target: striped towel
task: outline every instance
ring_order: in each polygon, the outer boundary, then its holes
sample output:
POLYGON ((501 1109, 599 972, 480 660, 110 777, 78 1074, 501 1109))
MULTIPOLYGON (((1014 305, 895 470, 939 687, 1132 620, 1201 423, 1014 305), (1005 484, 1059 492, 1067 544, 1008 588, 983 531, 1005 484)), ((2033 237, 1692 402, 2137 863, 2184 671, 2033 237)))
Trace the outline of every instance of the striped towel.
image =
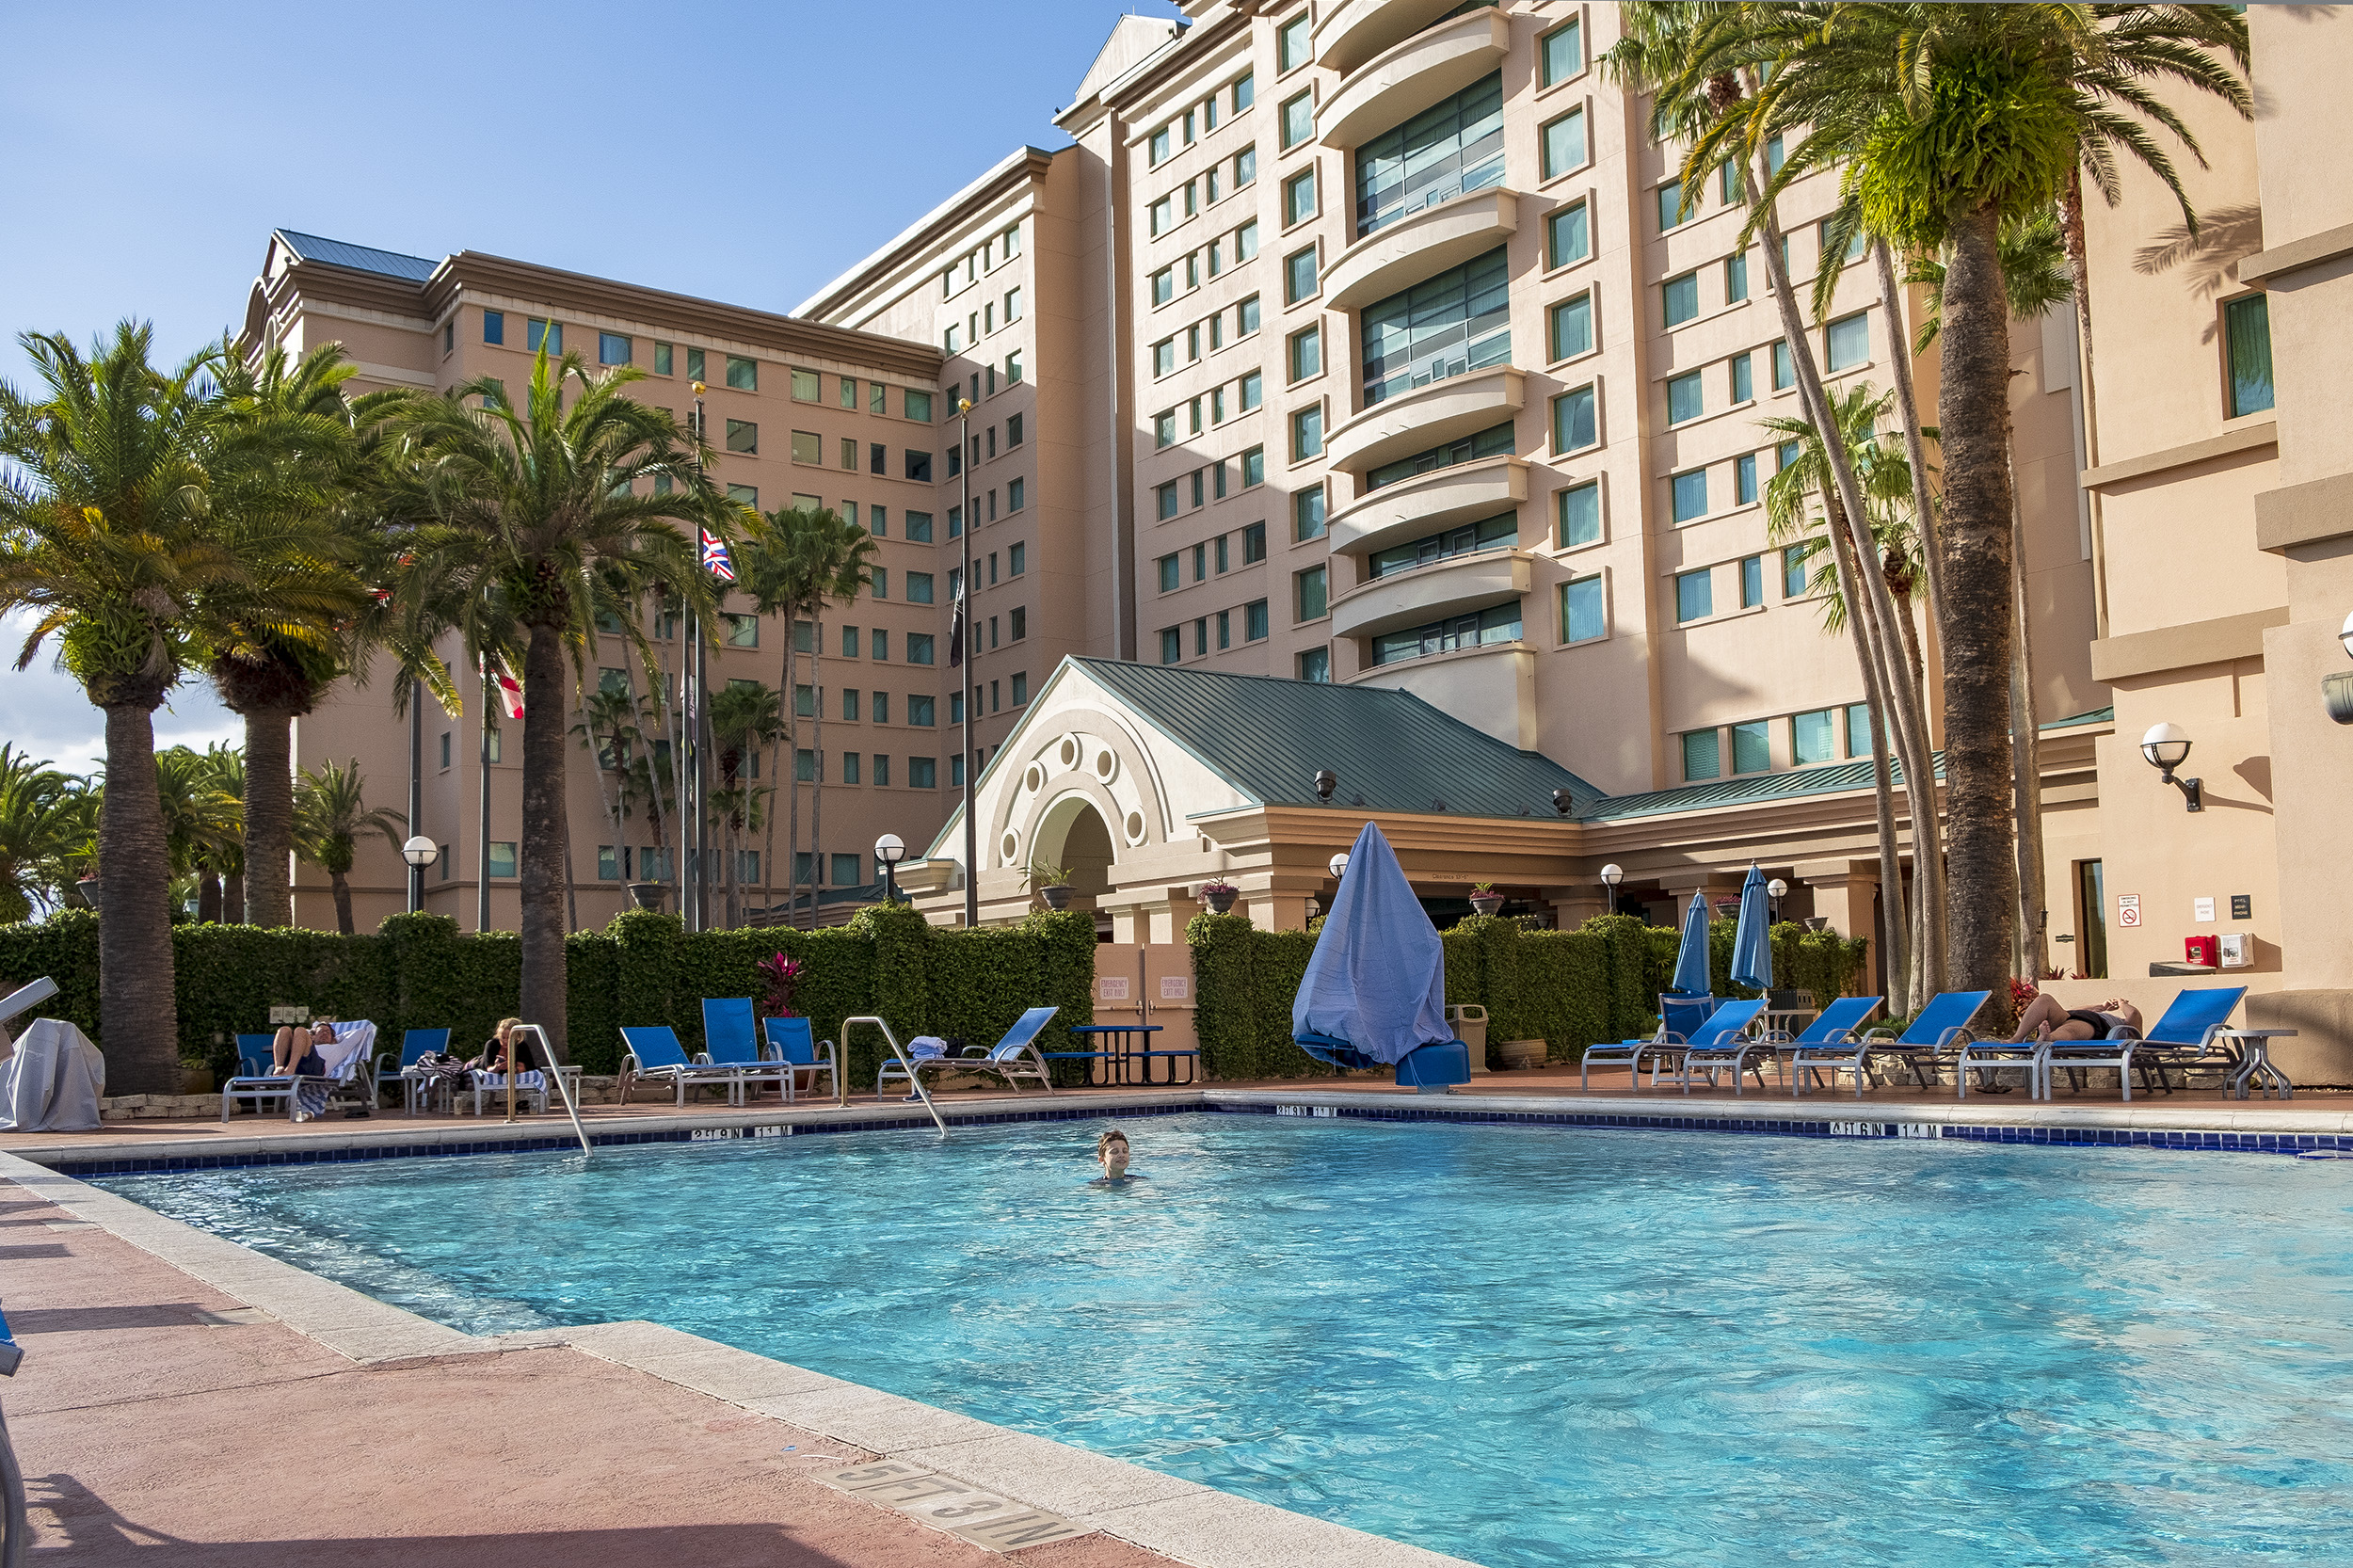
MULTIPOLYGON (((516 1080, 518 1090, 541 1091, 547 1087, 546 1074, 543 1070, 530 1069, 520 1073, 516 1080)), ((506 1082, 505 1074, 475 1069, 472 1075, 477 1087, 504 1088, 506 1082)))

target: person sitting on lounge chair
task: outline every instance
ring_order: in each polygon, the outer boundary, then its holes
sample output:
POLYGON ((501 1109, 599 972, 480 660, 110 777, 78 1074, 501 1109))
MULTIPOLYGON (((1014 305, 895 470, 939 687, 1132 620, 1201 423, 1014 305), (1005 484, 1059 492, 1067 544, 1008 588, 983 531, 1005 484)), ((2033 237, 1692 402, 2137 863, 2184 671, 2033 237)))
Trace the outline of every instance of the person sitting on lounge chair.
POLYGON ((1099 1136, 1095 1155, 1103 1171, 1105 1180, 1115 1181, 1126 1179, 1131 1157, 1130 1144, 1123 1131, 1113 1128, 1099 1136))
POLYGON ((2109 998, 2099 1010, 2070 1010, 2048 995, 2038 994, 2021 1014, 2011 1044, 2022 1044, 2031 1039, 2089 1040, 2141 1035, 2144 1021, 2139 1011, 2124 999, 2109 998))
MULTIPOLYGON (((305 1060, 315 1055, 320 1047, 333 1047, 336 1037, 332 1017, 322 1017, 313 1020, 307 1029, 299 1025, 281 1026, 276 1031, 272 1048, 274 1076, 286 1076, 298 1070, 305 1060)), ((325 1063, 321 1058, 308 1071, 324 1076, 325 1063)))
MULTIPOLYGON (((510 1039, 521 1020, 514 1016, 501 1020, 492 1038, 485 1043, 483 1054, 470 1064, 473 1069, 490 1073, 503 1073, 505 1069, 510 1039)), ((525 1072, 535 1068, 530 1041, 526 1040, 516 1044, 514 1050, 525 1072)))

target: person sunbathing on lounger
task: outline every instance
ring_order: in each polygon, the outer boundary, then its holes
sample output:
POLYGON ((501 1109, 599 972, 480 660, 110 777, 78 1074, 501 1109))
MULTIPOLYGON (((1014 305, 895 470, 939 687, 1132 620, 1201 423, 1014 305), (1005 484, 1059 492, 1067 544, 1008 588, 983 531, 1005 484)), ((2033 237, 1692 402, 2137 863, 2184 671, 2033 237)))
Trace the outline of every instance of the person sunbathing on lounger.
POLYGON ((2011 1044, 2025 1043, 2028 1040, 2089 1040, 2142 1034, 2142 1015, 2128 1000, 2119 998, 2108 999, 2099 1010, 2070 1010, 2049 995, 2038 994, 2022 1013, 2011 1044))
MULTIPOLYGON (((303 1060, 320 1048, 332 1046, 336 1038, 332 1017, 315 1018, 307 1029, 299 1025, 281 1026, 276 1032, 273 1041, 273 1075, 281 1077, 293 1073, 303 1060)), ((323 1059, 318 1067, 324 1071, 323 1059)))

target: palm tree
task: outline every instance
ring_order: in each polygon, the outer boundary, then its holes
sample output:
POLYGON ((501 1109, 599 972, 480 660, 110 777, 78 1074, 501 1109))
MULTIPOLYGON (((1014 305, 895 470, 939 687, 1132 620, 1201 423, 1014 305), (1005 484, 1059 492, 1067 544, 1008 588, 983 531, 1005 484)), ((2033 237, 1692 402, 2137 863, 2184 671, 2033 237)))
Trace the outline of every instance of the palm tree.
POLYGON ((237 803, 238 833, 224 841, 207 846, 199 858, 199 920, 244 924, 243 877, 245 835, 250 828, 245 818, 248 802, 243 749, 221 742, 208 746, 204 758, 211 789, 237 803))
POLYGON ((760 751, 774 752, 776 744, 786 733, 776 692, 757 681, 732 682, 714 696, 712 705, 712 722, 721 784, 712 800, 720 809, 725 837, 729 904, 727 924, 732 926, 740 920, 736 848, 736 835, 756 830, 763 818, 765 802, 774 794, 774 786, 759 787, 750 783, 760 751))
MULTIPOLYGON (((216 758, 180 744, 156 753, 157 791, 171 873, 176 877, 194 877, 201 912, 203 882, 221 853, 238 840, 241 831, 242 801, 222 788, 216 758)), ((217 913, 218 895, 216 889, 213 900, 217 913)))
POLYGON ((397 851, 406 838, 406 813, 365 806, 363 783, 356 758, 340 767, 330 760, 312 770, 306 770, 295 791, 298 852, 328 873, 340 933, 356 934, 347 876, 354 863, 357 839, 367 833, 378 833, 397 851))
POLYGON ((6 743, 0 743, 0 923, 32 920, 37 906, 56 908, 61 902, 69 881, 65 862, 80 851, 88 836, 89 821, 77 778, 56 770, 47 760, 36 760, 6 743))
POLYGON ((523 804, 520 841, 520 1015, 542 1025, 559 1060, 565 1053, 566 975, 563 865, 568 831, 565 799, 568 668, 582 674, 607 596, 600 580, 612 570, 706 609, 712 599, 690 529, 699 523, 727 533, 730 520, 701 471, 708 455, 668 411, 637 402, 626 390, 645 373, 627 366, 593 376, 576 353, 552 361, 542 348, 520 407, 494 379, 479 378, 440 396, 410 394, 391 410, 392 510, 417 521, 403 543, 412 561, 401 587, 412 608, 438 600, 456 605, 476 625, 495 610, 513 616, 524 637, 523 804))
POLYGON ((197 652, 188 636, 197 595, 216 583, 242 580, 248 568, 220 538, 208 502, 221 410, 212 377, 219 352, 208 347, 168 373, 151 364, 152 328, 126 321, 86 360, 63 335, 25 334, 19 340, 42 383, 36 396, 3 384, 0 388, 0 613, 27 608, 36 618, 16 664, 24 668, 53 633, 59 635, 62 662, 105 715, 107 776, 100 831, 100 1035, 109 1049, 109 1079, 119 1093, 175 1093, 181 1077, 168 903, 170 874, 155 788, 152 714, 197 652))
POLYGON ((2250 114, 2249 89, 2217 51, 2245 67, 2246 24, 2231 6, 1840 5, 1743 8, 1760 21, 1750 44, 1764 51, 1748 111, 1709 129, 1691 151, 1715 162, 1772 134, 1798 140, 1763 192, 1768 202, 1806 174, 1834 168, 1859 207, 1863 230, 1912 253, 1945 252, 1938 422, 1943 455, 1941 639, 1945 661, 1951 970, 1958 984, 1993 989, 2005 1016, 2019 902, 2010 796, 2014 519, 2008 399, 2009 312, 1999 247, 2004 225, 2058 204, 2079 167, 2091 169, 2113 202, 2120 148, 2168 184, 2196 224, 2169 157, 2149 130, 2152 122, 2201 158, 2188 128, 2153 89, 2159 82, 2211 94, 2250 114))

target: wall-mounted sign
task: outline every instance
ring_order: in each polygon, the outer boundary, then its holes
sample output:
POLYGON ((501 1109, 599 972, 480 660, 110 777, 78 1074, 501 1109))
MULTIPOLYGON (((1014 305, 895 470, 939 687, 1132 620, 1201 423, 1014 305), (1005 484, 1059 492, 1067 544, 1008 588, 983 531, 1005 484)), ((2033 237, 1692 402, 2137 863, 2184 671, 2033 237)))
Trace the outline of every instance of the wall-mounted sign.
POLYGON ((2251 894, 2230 895, 2231 918, 2235 920, 2251 919, 2251 894))
POLYGON ((2136 894, 2119 894, 2117 900, 2117 922, 2120 927, 2137 927, 2140 923, 2139 897, 2136 894))
POLYGON ((2212 922, 2216 918, 2216 900, 2211 897, 2194 898, 2194 920, 2200 922, 2212 922))

